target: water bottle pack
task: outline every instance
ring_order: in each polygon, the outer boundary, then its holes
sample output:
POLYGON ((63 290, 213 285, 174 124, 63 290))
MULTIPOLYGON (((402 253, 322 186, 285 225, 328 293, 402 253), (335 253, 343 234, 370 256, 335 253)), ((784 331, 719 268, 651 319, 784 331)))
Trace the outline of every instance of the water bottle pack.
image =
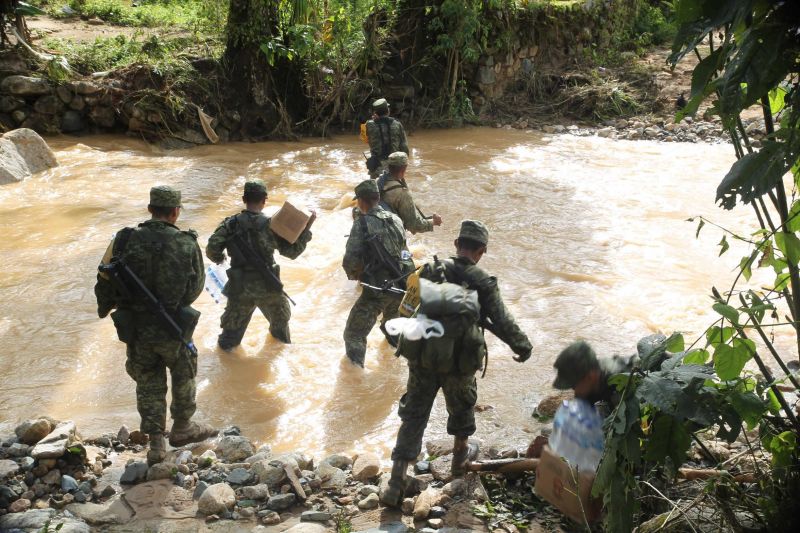
POLYGON ((554 421, 552 434, 549 440, 549 446, 553 452, 559 455, 581 470, 595 471, 602 457, 604 445, 603 419, 590 403, 577 399, 569 401, 564 401, 556 413, 554 421))
POLYGON ((217 304, 223 303, 226 299, 222 291, 228 280, 226 271, 229 267, 226 263, 220 264, 222 265, 213 264, 207 267, 206 272, 206 279, 204 287, 206 290, 217 304))
POLYGON ((428 318, 423 314, 419 314, 413 318, 401 317, 389 320, 385 325, 387 332, 391 335, 398 335, 402 334, 405 339, 412 341, 431 338, 440 337, 444 335, 444 326, 438 321, 428 318))

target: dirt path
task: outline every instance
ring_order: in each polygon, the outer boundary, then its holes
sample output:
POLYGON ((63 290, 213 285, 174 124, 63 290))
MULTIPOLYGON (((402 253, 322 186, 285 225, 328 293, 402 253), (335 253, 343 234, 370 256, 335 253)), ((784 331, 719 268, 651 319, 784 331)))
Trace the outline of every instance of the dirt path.
POLYGON ((149 28, 118 26, 97 21, 97 22, 84 21, 79 18, 58 19, 47 16, 26 17, 27 24, 31 32, 34 41, 40 41, 45 38, 56 38, 81 42, 91 42, 98 38, 109 38, 118 35, 123 35, 130 37, 138 33, 145 35, 156 34, 162 37, 176 37, 184 35, 188 35, 189 31, 164 28, 149 28))

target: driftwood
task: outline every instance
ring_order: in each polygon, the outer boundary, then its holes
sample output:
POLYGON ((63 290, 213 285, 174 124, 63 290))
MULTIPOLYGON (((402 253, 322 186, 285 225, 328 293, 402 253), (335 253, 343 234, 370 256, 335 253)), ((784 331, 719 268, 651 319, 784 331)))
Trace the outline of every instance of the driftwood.
MULTIPOLYGON (((489 473, 518 473, 531 471, 535 471, 539 463, 539 459, 535 458, 515 458, 511 459, 506 459, 482 461, 478 461, 469 463, 467 469, 472 472, 489 473)), ((756 477, 754 472, 733 474, 726 470, 704 469, 680 468, 678 472, 678 477, 688 480, 704 480, 718 478, 727 475, 731 476, 733 480, 738 483, 756 483, 756 477)))

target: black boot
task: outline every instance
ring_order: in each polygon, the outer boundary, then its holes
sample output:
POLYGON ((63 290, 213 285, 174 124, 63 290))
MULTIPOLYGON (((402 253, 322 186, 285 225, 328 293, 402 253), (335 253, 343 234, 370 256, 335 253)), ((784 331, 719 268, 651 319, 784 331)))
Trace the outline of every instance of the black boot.
POLYGON ((466 472, 469 462, 473 461, 478 457, 479 447, 475 444, 468 443, 468 437, 464 437, 454 436, 453 456, 451 468, 451 472, 454 477, 462 477, 466 472))
POLYGON ((396 460, 393 463, 391 474, 387 489, 379 496, 384 505, 399 508, 403 502, 406 485, 406 474, 409 462, 396 460))
POLYGON ((229 351, 240 345, 246 330, 246 327, 235 330, 224 329, 218 338, 218 344, 221 349, 225 351, 229 351))
POLYGON ((280 329, 274 329, 270 326, 270 334, 276 339, 280 341, 285 344, 291 344, 291 340, 289 328, 287 324, 286 328, 280 329))

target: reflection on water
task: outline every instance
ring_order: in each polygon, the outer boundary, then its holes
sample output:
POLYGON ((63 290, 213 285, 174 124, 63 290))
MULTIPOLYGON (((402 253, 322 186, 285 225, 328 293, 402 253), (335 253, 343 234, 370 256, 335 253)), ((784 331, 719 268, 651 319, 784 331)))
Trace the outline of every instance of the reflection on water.
MULTIPOLYGON (((313 239, 298 261, 279 259, 287 290, 297 302, 291 324, 294 344, 285 346, 268 337, 265 318, 255 315, 241 349, 229 355, 215 348, 221 307, 204 294, 196 304, 203 314, 196 336, 200 354, 198 412, 216 425, 237 424, 249 436, 281 450, 296 448, 312 452, 369 449, 388 456, 398 424, 396 406, 405 384, 405 364, 394 357, 377 329, 370 338, 366 372, 362 374, 341 362, 344 354, 341 332, 358 289, 341 272, 341 256, 352 219, 347 208, 353 186, 365 176, 360 142, 355 136, 290 143, 235 144, 164 153, 127 138, 109 137, 52 141, 62 166, 23 182, 0 188, 0 254, 5 258, 0 285, 0 343, 1 347, 0 430, 9 431, 20 418, 40 413, 75 419, 85 435, 137 423, 133 383, 124 372, 124 346, 117 342, 111 320, 97 320, 92 290, 97 262, 114 232, 145 219, 148 187, 161 182, 182 189, 185 207, 178 225, 198 230, 202 247, 220 220, 239 209, 242 185, 247 177, 264 178, 270 190, 268 209, 275 210, 286 198, 319 211, 313 239)), ((708 290, 713 281, 732 280, 730 255, 717 260, 714 245, 720 236, 708 231, 697 242, 687 216, 705 213, 731 227, 747 227, 748 213, 725 213, 713 206, 714 189, 732 159, 730 147, 619 142, 596 138, 542 137, 537 134, 478 128, 414 134, 409 181, 423 211, 441 213, 446 224, 433 233, 410 237, 410 246, 418 260, 450 253, 459 220, 469 217, 484 220, 491 230, 489 252, 480 265, 499 277, 505 300, 534 344, 534 356, 524 366, 512 361, 510 351, 491 336, 489 372, 479 383, 480 403, 495 407, 478 415, 479 437, 525 439, 520 430, 534 427, 529 415, 533 402, 549 391, 554 354, 577 336, 592 340, 600 353, 631 351, 640 336, 657 331, 701 332, 710 320, 708 290)), ((428 436, 444 434, 444 404, 437 401, 428 436)))

